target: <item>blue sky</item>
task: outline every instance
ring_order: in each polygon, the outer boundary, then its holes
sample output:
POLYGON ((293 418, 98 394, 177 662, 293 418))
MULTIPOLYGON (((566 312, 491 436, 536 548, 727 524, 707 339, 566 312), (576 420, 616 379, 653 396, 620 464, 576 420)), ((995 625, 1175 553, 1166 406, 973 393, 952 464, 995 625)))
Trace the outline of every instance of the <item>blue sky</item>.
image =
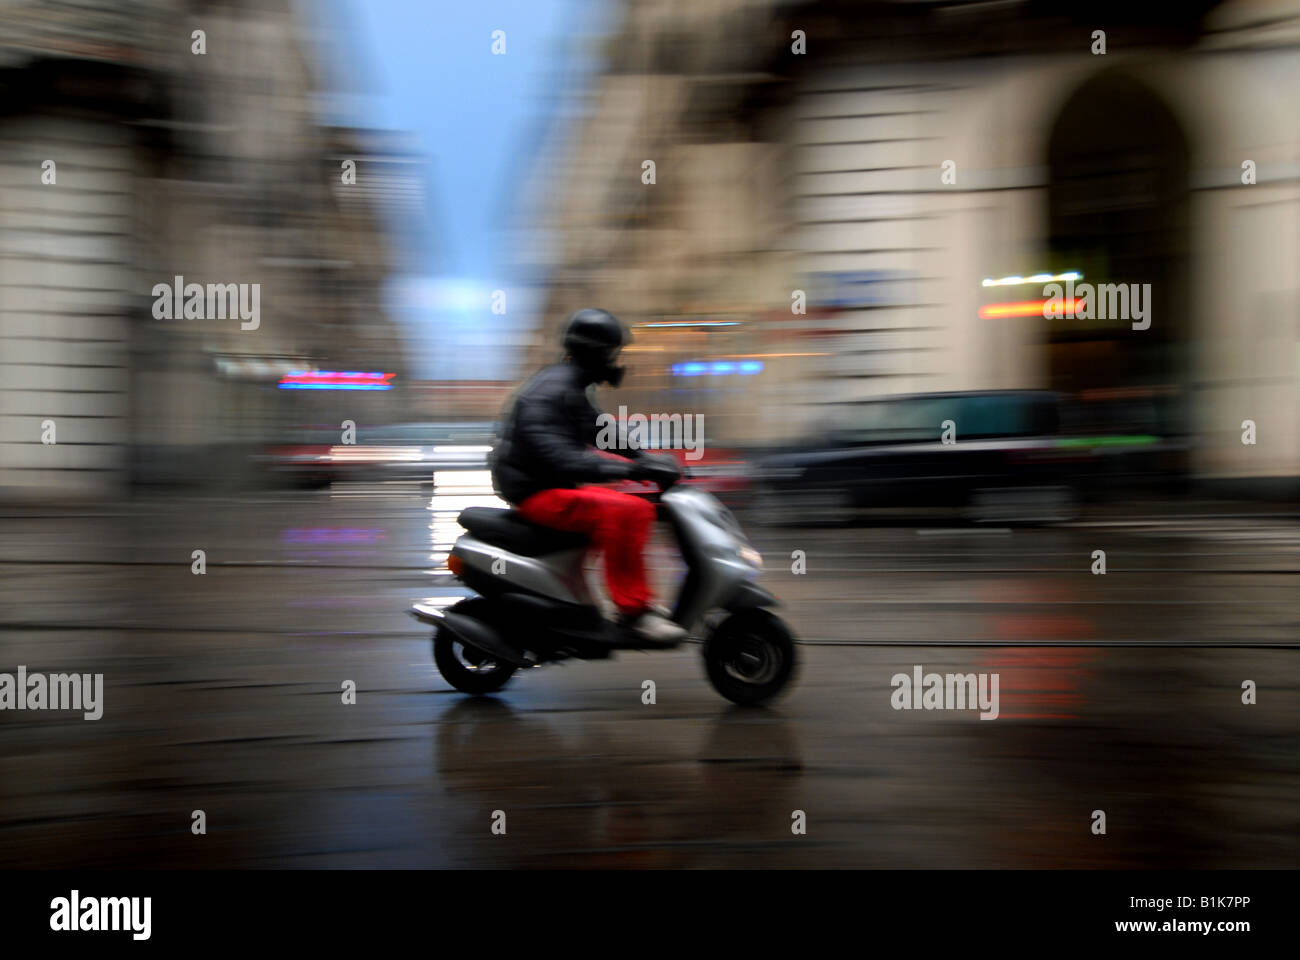
POLYGON ((335 123, 411 132, 424 158, 427 210, 398 217, 391 227, 412 249, 413 275, 394 278, 389 294, 390 312, 409 326, 414 348, 412 375, 422 378, 497 379, 515 375, 515 352, 507 346, 511 333, 533 325, 532 308, 511 265, 508 229, 521 226, 528 171, 545 139, 572 117, 571 94, 582 89, 597 65, 592 41, 604 28, 609 5, 601 0, 333 0, 317 13, 331 45, 324 53, 331 90, 325 111, 335 123), (507 317, 492 315, 489 296, 494 289, 507 290, 507 317), (492 55, 492 33, 505 30, 506 55, 492 55))

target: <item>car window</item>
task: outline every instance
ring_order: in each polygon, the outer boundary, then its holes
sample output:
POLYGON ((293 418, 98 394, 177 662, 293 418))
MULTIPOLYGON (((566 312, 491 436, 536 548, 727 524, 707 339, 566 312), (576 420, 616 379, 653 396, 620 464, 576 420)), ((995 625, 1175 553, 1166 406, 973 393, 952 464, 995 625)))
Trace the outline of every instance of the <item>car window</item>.
POLYGON ((887 443, 933 442, 942 439, 945 421, 953 421, 957 438, 990 438, 1053 435, 1059 432, 1059 413, 1054 397, 1046 394, 987 394, 974 396, 942 395, 897 398, 851 405, 836 414, 831 434, 831 445, 840 446, 887 443))
POLYGON ((1028 406, 1020 396, 976 396, 963 398, 959 415, 956 421, 958 437, 973 438, 990 438, 1020 436, 1027 435, 1029 422, 1028 406))
POLYGON ((894 442, 915 442, 938 441, 942 436, 944 420, 956 420, 958 412, 957 399, 948 397, 923 397, 904 399, 891 404, 892 408, 889 426, 890 439, 894 442))
POLYGON ((943 429, 942 424, 945 419, 955 419, 957 407, 953 398, 934 396, 930 397, 914 397, 871 402, 851 407, 841 418, 841 425, 836 434, 837 443, 843 445, 856 445, 874 443, 925 442, 939 440, 943 429))
POLYGON ((957 437, 980 438, 1022 437, 1057 433, 1059 426, 1055 406, 1049 397, 1038 395, 1011 394, 964 397, 957 425, 957 437))
POLYGON ((885 438, 889 419, 889 404, 884 402, 871 402, 862 404, 856 404, 843 408, 837 413, 832 431, 832 445, 853 445, 876 442, 880 442, 885 438))

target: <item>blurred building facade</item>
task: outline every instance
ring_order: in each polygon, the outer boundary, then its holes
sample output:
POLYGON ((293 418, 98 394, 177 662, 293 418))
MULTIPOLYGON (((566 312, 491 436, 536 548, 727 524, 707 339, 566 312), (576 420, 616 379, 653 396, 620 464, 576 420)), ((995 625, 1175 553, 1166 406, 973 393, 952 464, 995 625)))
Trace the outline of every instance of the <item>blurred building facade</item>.
POLYGON ((507 404, 515 384, 509 381, 476 380, 447 381, 427 380, 414 380, 409 385, 405 407, 413 420, 428 422, 495 422, 507 404))
POLYGON ((764 444, 816 431, 834 404, 883 394, 965 389, 1052 387, 1098 413, 1093 428, 1188 438, 1191 470, 1199 477, 1295 480, 1300 474, 1300 314, 1296 294, 1300 228, 1300 132, 1294 122, 1300 66, 1300 3, 1288 0, 1157 5, 1014 2, 965 4, 662 0, 628 5, 578 135, 556 148, 542 178, 554 199, 543 218, 554 240, 531 249, 532 262, 551 277, 534 363, 552 350, 554 325, 572 307, 595 302, 628 316, 637 326, 644 381, 616 402, 694 405, 714 418, 714 440, 764 444), (986 286, 983 281, 1068 272, 1092 283, 1150 284, 1150 327, 1133 330, 1132 320, 1043 319, 1041 282, 986 286), (742 378, 730 359, 761 360, 762 372, 742 378), (1256 444, 1241 443, 1245 420, 1256 423, 1256 444), (655 160, 655 184, 641 182, 645 160, 655 160), (799 290, 807 297, 807 313, 791 309, 799 290))
MULTIPOLYGON (((314 112, 318 70, 290 2, 92 1, 83 3, 26 2, 7 5, 0 15, 0 65, 7 94, 0 135, 6 147, 0 182, 0 488, 8 498, 117 495, 134 483, 237 485, 251 479, 252 454, 296 424, 388 419, 397 397, 387 391, 278 390, 280 377, 294 369, 382 371, 403 379, 401 339, 383 313, 380 286, 395 257, 379 213, 362 192, 346 194, 341 160, 366 153, 356 134, 323 125, 314 112), (155 285, 174 285, 179 276, 184 284, 242 284, 258 290, 257 322, 206 311, 202 317, 159 316, 155 285)), ((364 160, 355 179, 368 182, 364 160)))

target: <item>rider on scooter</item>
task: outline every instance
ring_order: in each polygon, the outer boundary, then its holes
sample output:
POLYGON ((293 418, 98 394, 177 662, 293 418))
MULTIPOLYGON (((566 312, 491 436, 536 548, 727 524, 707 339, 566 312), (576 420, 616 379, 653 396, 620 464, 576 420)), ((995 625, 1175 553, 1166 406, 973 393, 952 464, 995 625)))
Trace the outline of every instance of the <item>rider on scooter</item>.
POLYGON ((625 630, 647 645, 672 645, 684 638, 686 631, 651 607, 643 553, 655 515, 655 506, 644 498, 595 485, 623 479, 650 480, 666 487, 681 476, 676 460, 639 450, 615 451, 617 458, 595 452, 599 412, 589 398, 589 389, 602 382, 618 387, 627 368, 616 364, 622 347, 632 339, 629 331, 612 313, 591 307, 576 312, 569 318, 563 340, 565 359, 539 370, 516 394, 501 426, 501 436, 489 459, 496 492, 529 521, 555 529, 586 534, 595 549, 602 552, 609 593, 625 630))

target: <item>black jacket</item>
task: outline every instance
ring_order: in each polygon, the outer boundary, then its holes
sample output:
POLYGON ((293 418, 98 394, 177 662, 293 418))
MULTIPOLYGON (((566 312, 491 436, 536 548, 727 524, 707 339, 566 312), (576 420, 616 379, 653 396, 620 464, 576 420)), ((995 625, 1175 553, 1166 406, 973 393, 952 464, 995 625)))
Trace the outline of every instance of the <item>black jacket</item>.
MULTIPOLYGON (((541 369, 517 391, 503 419, 499 438, 489 458, 494 486, 500 497, 515 505, 541 490, 574 487, 583 483, 601 483, 630 477, 634 466, 630 459, 617 459, 595 452, 599 412, 587 397, 588 378, 576 365, 564 361, 541 369)), ((621 457, 638 457, 639 451, 613 451, 621 457)))

